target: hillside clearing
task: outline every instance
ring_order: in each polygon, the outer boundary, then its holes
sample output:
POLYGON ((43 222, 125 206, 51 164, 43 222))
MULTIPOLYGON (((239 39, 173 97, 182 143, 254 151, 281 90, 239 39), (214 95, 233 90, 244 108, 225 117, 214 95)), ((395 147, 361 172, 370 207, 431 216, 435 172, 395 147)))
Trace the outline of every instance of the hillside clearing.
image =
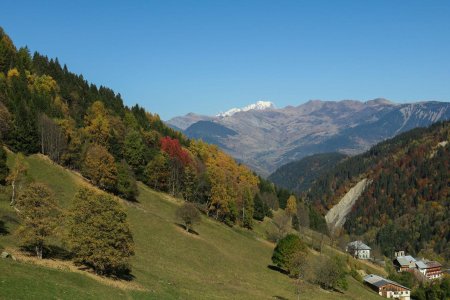
MULTIPOLYGON (((51 265, 42 266, 25 262, 2 260, 0 264, 0 298, 9 299, 57 298, 62 299, 116 299, 121 298, 144 299, 271 299, 275 298, 296 299, 294 281, 286 276, 269 268, 273 245, 261 239, 264 223, 255 225, 257 233, 240 228, 231 228, 206 217, 202 217, 202 223, 193 229, 200 234, 196 236, 187 234, 177 226, 175 216, 175 209, 183 202, 152 190, 139 183, 140 195, 136 204, 124 201, 135 242, 136 254, 132 260, 133 285, 146 291, 130 289, 120 285, 112 286, 101 281, 86 272, 74 272, 57 268, 51 265)), ((48 161, 37 154, 25 159, 29 165, 28 179, 44 182, 53 189, 58 200, 63 207, 69 207, 72 199, 78 188, 82 185, 88 184, 78 175, 48 161)), ((349 290, 343 293, 325 291, 314 285, 306 284, 302 287, 302 296, 309 299, 380 299, 366 287, 350 278, 349 290)), ((12 233, 17 225, 15 215, 8 202, 7 189, 0 192, 0 214, 11 234, 0 236, 0 245, 9 248, 18 248, 17 240, 12 233)), ((13 163, 15 154, 9 154, 9 164, 13 163)))

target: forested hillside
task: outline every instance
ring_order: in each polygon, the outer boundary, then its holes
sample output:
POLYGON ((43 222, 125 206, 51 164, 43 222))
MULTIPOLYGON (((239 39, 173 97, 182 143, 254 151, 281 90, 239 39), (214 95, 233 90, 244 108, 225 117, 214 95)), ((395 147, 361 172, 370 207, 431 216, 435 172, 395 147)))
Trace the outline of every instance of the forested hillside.
MULTIPOLYGON (((99 188, 132 201, 137 199, 136 179, 153 188, 196 203, 205 213, 231 225, 236 224, 251 228, 254 207, 253 198, 258 191, 258 178, 246 167, 238 163, 216 147, 200 141, 189 140, 180 133, 166 126, 157 115, 147 112, 138 105, 131 107, 125 106, 120 95, 108 88, 90 83, 81 76, 70 72, 66 65, 61 65, 57 59, 50 59, 36 52, 32 56, 26 47, 17 49, 10 38, 0 28, 0 99, 1 141, 14 152, 20 152, 27 155, 40 152, 59 164, 78 171, 99 188)), ((7 172, 0 164, 0 181, 5 183, 7 172)))
POLYGON ((269 176, 268 179, 275 183, 276 185, 298 193, 304 192, 311 187, 315 179, 328 171, 348 156, 340 153, 321 153, 309 156, 297 161, 292 162, 282 166, 269 176))
POLYGON ((450 121, 437 123, 428 128, 417 128, 374 146, 370 151, 343 161, 330 171, 319 178, 305 196, 311 202, 324 212, 331 208, 350 188, 363 178, 370 178, 372 182, 359 198, 348 217, 344 227, 350 234, 362 236, 373 245, 378 245, 386 256, 392 256, 394 249, 405 249, 408 253, 416 254, 421 251, 438 254, 443 258, 450 259, 450 142, 450 121))

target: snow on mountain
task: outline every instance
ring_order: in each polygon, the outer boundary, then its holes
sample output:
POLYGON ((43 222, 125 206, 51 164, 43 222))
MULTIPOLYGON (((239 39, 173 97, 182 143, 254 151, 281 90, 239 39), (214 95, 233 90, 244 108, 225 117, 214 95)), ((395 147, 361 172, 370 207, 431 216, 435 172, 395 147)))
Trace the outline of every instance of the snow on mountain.
POLYGON ((216 117, 228 117, 233 115, 236 113, 240 112, 244 112, 252 110, 260 110, 271 109, 275 108, 275 106, 272 102, 268 101, 257 101, 256 103, 252 104, 249 105, 242 108, 233 108, 225 112, 222 112, 216 115, 216 117))

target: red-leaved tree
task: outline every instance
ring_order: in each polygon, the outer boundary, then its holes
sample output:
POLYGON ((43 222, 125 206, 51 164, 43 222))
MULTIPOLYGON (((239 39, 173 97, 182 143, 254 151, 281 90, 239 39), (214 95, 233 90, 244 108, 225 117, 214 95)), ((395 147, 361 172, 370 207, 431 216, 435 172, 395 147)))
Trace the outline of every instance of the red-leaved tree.
POLYGON ((176 195, 180 191, 182 175, 185 167, 191 163, 191 158, 190 154, 187 150, 183 149, 178 140, 167 136, 162 138, 160 142, 161 146, 161 150, 169 155, 170 159, 170 164, 171 174, 169 182, 170 191, 172 195, 176 195))

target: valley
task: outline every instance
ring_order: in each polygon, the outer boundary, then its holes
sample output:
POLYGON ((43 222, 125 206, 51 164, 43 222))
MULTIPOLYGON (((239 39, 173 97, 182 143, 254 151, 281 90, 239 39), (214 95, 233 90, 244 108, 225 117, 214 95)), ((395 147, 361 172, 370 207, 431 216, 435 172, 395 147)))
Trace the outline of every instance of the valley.
POLYGON ((51 3, 47 5, 6 3, 0 31, 0 299, 262 299, 375 300, 394 296, 400 300, 450 300, 450 104, 446 87, 447 38, 437 37, 448 22, 446 10, 431 6, 412 12, 417 3, 409 3, 408 10, 394 2, 380 10, 355 1, 353 9, 347 9, 348 3, 319 5, 311 12, 312 3, 226 2, 177 2, 159 3, 51 3), (330 14, 334 26, 322 31, 330 14), (403 19, 405 11, 415 16, 414 21, 403 19), (415 34, 421 34, 413 48, 415 34), (376 97, 381 94, 396 101, 376 97))

